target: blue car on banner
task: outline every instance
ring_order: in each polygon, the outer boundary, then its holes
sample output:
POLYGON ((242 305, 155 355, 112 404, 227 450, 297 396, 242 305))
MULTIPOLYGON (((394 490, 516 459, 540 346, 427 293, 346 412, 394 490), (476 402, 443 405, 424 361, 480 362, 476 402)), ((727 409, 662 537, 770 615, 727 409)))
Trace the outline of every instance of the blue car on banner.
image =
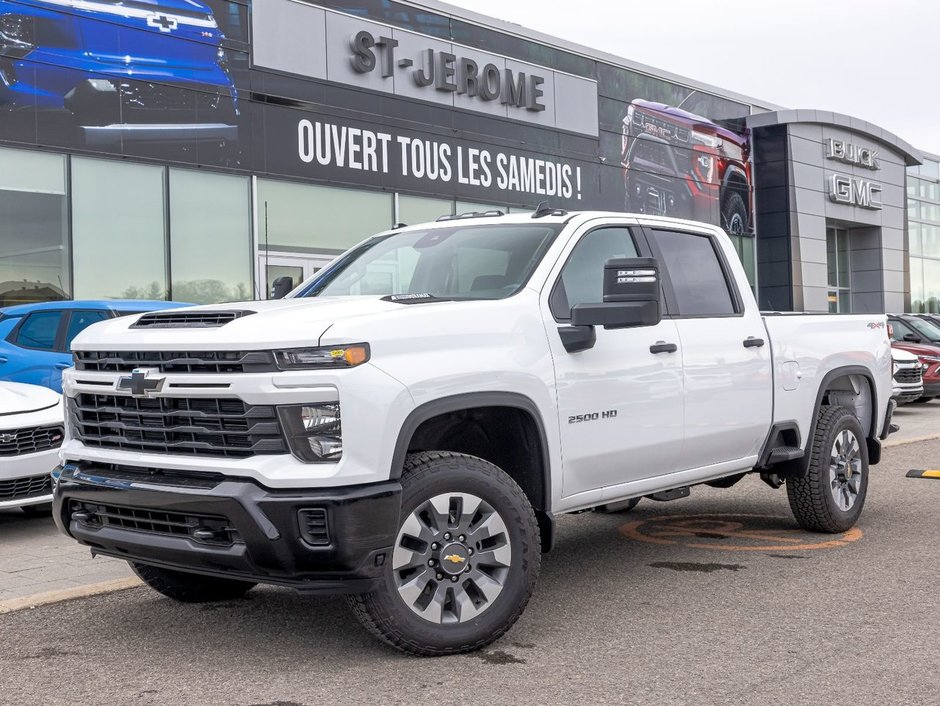
POLYGON ((210 141, 218 145, 234 144, 237 139, 237 94, 228 68, 222 33, 210 6, 193 0, 0 0, 0 108, 10 111, 57 111, 69 117, 81 146, 115 149, 129 142, 152 143, 210 141))
POLYGON ((73 364, 70 345, 75 336, 91 324, 114 317, 180 307, 190 304, 157 300, 114 300, 86 301, 57 301, 11 306, 0 309, 0 380, 41 385, 61 392, 62 371, 73 364))

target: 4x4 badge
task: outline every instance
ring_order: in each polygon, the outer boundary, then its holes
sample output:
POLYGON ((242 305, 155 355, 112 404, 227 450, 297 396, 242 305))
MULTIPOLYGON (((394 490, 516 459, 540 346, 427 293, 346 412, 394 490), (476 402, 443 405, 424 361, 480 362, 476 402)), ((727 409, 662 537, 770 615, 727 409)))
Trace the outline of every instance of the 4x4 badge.
POLYGON ((130 392, 131 396, 141 398, 151 397, 153 394, 161 391, 166 379, 162 377, 158 378, 152 378, 148 376, 156 369, 148 368, 140 368, 133 370, 130 376, 120 377, 116 385, 117 390, 126 390, 130 392))

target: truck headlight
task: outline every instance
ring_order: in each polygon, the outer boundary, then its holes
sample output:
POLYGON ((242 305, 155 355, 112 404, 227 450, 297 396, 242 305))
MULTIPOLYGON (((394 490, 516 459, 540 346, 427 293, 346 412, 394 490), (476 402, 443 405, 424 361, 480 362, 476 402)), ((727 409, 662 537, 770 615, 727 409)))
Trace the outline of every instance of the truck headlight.
POLYGON ((278 367, 282 370, 308 370, 332 368, 346 368, 358 366, 370 360, 370 349, 368 344, 361 343, 342 346, 288 349, 274 351, 278 367))
POLYGON ((300 460, 309 463, 336 462, 342 458, 342 436, 340 406, 339 402, 302 404, 300 405, 278 406, 278 415, 292 453, 300 460))

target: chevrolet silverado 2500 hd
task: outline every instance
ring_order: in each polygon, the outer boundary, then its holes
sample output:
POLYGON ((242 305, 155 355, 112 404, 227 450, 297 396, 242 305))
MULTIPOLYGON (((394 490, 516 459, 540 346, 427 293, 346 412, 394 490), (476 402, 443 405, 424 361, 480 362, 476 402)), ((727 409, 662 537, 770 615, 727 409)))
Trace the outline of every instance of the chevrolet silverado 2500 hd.
POLYGON ((536 583, 541 553, 551 548, 555 516, 601 506, 613 510, 638 497, 681 498, 696 483, 727 487, 747 473, 759 473, 772 488, 784 485, 798 525, 819 532, 844 532, 857 521, 893 410, 890 349, 884 315, 761 315, 729 238, 717 227, 665 218, 607 213, 569 213, 544 207, 529 215, 474 214, 378 234, 348 251, 285 299, 180 309, 110 320, 92 326, 74 340, 75 368, 65 373, 68 429, 55 489, 55 517, 62 530, 98 554, 124 558, 151 588, 183 602, 238 597, 260 582, 347 595, 367 629, 398 649, 425 656, 477 650, 505 633, 522 612, 536 583))

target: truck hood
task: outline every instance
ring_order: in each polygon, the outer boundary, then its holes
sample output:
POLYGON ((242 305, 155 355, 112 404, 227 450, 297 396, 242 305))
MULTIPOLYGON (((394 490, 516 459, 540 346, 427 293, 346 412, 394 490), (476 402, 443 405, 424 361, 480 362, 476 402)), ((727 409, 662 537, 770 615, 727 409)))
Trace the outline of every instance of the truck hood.
POLYGON ((747 140, 740 135, 700 115, 669 105, 641 99, 636 99, 632 103, 636 108, 651 114, 659 113, 672 119, 675 123, 685 125, 691 128, 698 127, 710 134, 714 134, 724 139, 739 145, 745 144, 747 140))
POLYGON ((72 350, 165 350, 169 349, 212 350, 262 350, 277 347, 317 346, 321 337, 334 323, 371 316, 390 317, 409 317, 409 311, 430 307, 453 305, 453 302, 436 302, 408 305, 385 301, 375 296, 283 299, 272 301, 257 301, 179 308, 166 314, 192 314, 202 312, 244 312, 240 317, 220 326, 202 327, 179 326, 169 327, 134 327, 140 316, 126 316, 99 322, 87 328, 73 340, 72 350))
POLYGON ((35 385, 9 382, 0 382, 0 416, 28 413, 54 407, 60 401, 60 395, 51 389, 35 385))
POLYGON ((891 345, 893 350, 903 350, 919 356, 925 356, 940 357, 940 346, 921 344, 906 342, 893 341, 891 345))

